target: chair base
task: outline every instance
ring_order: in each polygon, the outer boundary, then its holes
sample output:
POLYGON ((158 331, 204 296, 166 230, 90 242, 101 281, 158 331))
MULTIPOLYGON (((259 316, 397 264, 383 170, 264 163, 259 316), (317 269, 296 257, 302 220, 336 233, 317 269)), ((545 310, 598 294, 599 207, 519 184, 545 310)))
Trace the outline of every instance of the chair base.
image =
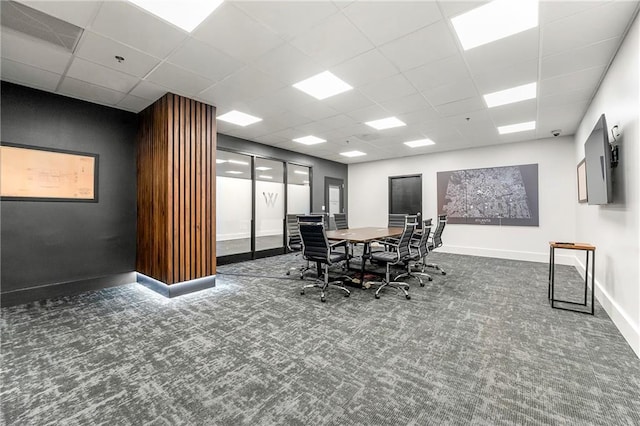
POLYGON ((423 287, 425 285, 422 279, 422 277, 426 277, 428 281, 432 281, 433 279, 429 274, 422 272, 414 272, 410 270, 407 272, 403 273, 399 275, 394 278, 394 282, 401 278, 414 278, 418 279, 420 286, 423 287))
POLYGON ((402 290, 407 300, 412 299, 408 292, 409 284, 403 282, 393 281, 387 281, 385 280, 380 282, 371 282, 368 284, 375 285, 379 285, 379 286, 375 293, 375 298, 378 299, 380 298, 380 293, 384 288, 389 287, 397 289, 402 290))
POLYGON ((312 267, 308 266, 297 268, 299 267, 291 267, 286 273, 287 276, 290 276, 293 271, 299 271, 300 279, 304 279, 304 276, 313 269, 312 267))
POLYGON ((349 297, 351 292, 347 288, 343 286, 341 281, 337 281, 329 282, 320 281, 315 283, 303 286, 300 292, 301 296, 305 294, 305 290, 311 288, 320 288, 321 292, 320 298, 321 302, 326 302, 325 291, 329 286, 340 289, 345 292, 345 297, 349 297))
POLYGON ((439 266, 440 265, 427 263, 424 266, 435 269, 442 275, 446 275, 447 273, 439 266))

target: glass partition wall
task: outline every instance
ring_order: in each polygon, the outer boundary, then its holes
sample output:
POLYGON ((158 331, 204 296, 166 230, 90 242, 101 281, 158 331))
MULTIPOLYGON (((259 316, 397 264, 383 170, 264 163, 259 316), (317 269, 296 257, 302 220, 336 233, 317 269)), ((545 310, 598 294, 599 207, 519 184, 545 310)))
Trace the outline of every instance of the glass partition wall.
POLYGON ((286 245, 285 236, 286 214, 308 214, 311 209, 311 168, 278 160, 221 150, 218 150, 216 163, 216 232, 217 236, 216 241, 218 265, 272 255, 284 253, 286 245))

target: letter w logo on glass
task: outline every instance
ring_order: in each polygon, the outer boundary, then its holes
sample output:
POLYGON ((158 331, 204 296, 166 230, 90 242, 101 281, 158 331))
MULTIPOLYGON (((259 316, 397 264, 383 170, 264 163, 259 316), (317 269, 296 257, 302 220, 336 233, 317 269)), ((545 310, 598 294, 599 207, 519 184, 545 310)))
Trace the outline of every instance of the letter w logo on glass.
POLYGON ((262 192, 265 202, 268 207, 274 207, 277 199, 278 193, 268 192, 270 193, 262 192))

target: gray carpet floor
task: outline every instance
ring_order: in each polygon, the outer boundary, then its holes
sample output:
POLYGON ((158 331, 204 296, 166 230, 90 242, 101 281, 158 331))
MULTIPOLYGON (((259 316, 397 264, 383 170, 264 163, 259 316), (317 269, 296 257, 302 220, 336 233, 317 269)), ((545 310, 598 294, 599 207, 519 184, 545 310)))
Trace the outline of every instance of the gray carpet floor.
MULTIPOLYGON (((418 425, 461 424, 496 425, 640 425, 640 362, 601 307, 597 304, 595 316, 550 309, 547 298, 547 264, 433 253, 430 257, 448 272, 422 287, 411 285, 412 300, 389 290, 377 301, 372 291, 354 288, 349 299, 332 290, 322 304, 316 290, 300 296, 301 279, 284 277, 287 267, 302 264, 299 257, 288 255, 219 267, 216 288, 168 300, 136 284, 1 309, 1 404, 3 425, 112 425, 116 424, 165 425, 418 425)), ((559 266, 556 277, 565 297, 581 297, 581 280, 573 268, 559 266)))

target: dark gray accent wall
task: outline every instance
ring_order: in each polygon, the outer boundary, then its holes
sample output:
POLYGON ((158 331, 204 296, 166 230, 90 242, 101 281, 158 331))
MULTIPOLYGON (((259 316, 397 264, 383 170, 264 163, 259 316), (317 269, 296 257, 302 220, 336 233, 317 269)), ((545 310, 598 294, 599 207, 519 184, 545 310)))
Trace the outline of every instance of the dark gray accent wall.
POLYGON ((313 178, 311 191, 312 193, 312 212, 321 212, 324 204, 324 183, 325 177, 332 177, 344 180, 345 186, 344 192, 345 196, 344 205, 345 211, 348 211, 347 199, 348 173, 348 165, 323 159, 250 141, 218 133, 217 144, 218 148, 230 150, 243 153, 272 158, 307 166, 312 167, 313 178))
POLYGON ((76 202, 2 201, 0 209, 1 219, 1 262, 0 285, 3 305, 76 292, 122 283, 123 275, 135 270, 136 230, 136 162, 135 139, 137 128, 137 115, 127 112, 12 84, 1 82, 1 141, 99 154, 98 203, 76 202))

